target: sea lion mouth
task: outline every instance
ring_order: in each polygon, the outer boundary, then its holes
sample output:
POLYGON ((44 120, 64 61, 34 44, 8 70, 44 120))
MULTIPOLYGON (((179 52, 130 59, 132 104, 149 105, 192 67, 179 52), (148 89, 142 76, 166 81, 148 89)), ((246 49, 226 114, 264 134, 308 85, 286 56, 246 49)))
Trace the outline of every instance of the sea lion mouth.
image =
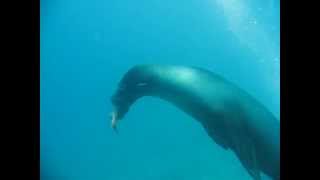
POLYGON ((126 97, 122 94, 119 94, 119 91, 117 91, 117 93, 111 97, 111 101, 113 106, 112 111, 109 115, 110 116, 111 124, 112 129, 116 132, 117 132, 117 125, 119 120, 123 118, 123 117, 127 111, 127 103, 124 97, 126 97))

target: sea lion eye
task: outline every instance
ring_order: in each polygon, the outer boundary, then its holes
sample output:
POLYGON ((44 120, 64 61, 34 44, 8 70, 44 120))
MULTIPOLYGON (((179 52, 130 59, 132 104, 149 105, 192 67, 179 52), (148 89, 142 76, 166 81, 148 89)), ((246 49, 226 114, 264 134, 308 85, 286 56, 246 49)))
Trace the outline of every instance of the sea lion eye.
POLYGON ((147 85, 147 83, 143 82, 139 83, 137 83, 136 86, 142 87, 147 85))

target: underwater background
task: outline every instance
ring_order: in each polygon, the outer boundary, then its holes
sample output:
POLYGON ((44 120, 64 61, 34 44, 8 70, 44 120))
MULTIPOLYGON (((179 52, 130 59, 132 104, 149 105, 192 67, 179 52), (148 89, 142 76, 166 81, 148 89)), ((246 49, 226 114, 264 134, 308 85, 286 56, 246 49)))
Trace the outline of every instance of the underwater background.
POLYGON ((119 135, 112 130, 108 114, 111 110, 110 98, 122 76, 128 69, 137 64, 153 63, 191 65, 205 68, 220 75, 233 82, 252 95, 262 103, 280 120, 280 19, 279 0, 68 0, 40 0, 40 7, 40 175, 42 180, 212 180, 250 180, 250 177, 233 152, 225 150, 211 140, 199 123, 169 103, 151 98, 144 98, 136 103, 119 125, 119 135))

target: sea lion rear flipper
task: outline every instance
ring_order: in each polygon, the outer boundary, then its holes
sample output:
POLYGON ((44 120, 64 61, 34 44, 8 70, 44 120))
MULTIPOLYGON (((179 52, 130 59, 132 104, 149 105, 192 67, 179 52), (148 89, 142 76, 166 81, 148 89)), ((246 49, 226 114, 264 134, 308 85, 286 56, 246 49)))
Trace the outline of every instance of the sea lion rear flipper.
POLYGON ((237 141, 236 154, 238 154, 240 161, 244 167, 245 167, 248 172, 253 178, 255 180, 261 180, 260 170, 258 165, 256 157, 256 153, 254 145, 250 138, 244 138, 242 139, 237 141))

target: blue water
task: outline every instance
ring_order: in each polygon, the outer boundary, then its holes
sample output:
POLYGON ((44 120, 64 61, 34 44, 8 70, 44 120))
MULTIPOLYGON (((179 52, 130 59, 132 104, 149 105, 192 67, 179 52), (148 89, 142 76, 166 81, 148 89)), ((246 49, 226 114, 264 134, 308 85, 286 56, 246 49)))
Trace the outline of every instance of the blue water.
POLYGON ((219 74, 232 81, 255 97, 279 118, 280 113, 279 40, 279 0, 118 0, 41 0, 40 39, 41 66, 40 75, 40 146, 41 180, 184 180, 246 180, 251 178, 232 152, 224 150, 209 138, 200 124, 170 104, 153 98, 145 98, 135 104, 125 118, 119 125, 119 134, 115 134, 110 127, 110 121, 108 114, 111 110, 110 98, 123 74, 133 65, 145 63, 166 63, 199 66, 219 74))

